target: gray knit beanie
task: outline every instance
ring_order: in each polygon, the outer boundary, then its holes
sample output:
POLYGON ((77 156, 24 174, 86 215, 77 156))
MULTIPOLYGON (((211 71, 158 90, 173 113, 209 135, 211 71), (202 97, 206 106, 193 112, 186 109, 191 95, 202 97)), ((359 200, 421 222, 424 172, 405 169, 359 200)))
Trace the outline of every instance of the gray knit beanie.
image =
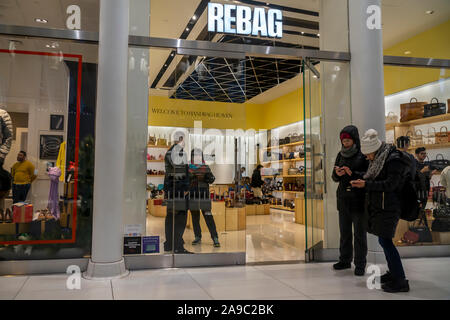
POLYGON ((361 140, 361 152, 365 155, 378 151, 382 144, 378 137, 378 133, 375 129, 370 129, 365 132, 365 133, 362 139, 361 140))

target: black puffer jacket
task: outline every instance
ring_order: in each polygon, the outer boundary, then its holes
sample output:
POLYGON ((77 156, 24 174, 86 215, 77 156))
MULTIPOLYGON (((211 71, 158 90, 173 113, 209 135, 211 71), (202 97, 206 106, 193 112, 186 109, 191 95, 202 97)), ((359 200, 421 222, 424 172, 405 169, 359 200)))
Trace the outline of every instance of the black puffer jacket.
POLYGON ((333 169, 332 179, 339 184, 337 191, 337 207, 339 211, 348 210, 359 212, 364 212, 365 189, 360 189, 352 188, 349 181, 360 179, 362 178, 368 167, 368 162, 360 150, 360 140, 358 130, 355 126, 346 126, 340 133, 348 133, 352 138, 358 148, 358 152, 351 158, 345 158, 339 153, 335 162, 335 166, 341 167, 345 166, 349 167, 352 172, 352 176, 346 175, 339 177, 333 169))
POLYGON ((396 228, 399 220, 401 211, 400 200, 400 192, 406 176, 410 170, 410 163, 405 154, 393 147, 392 148, 387 158, 382 170, 375 180, 366 180, 366 190, 367 194, 366 201, 366 208, 368 215, 368 221, 367 231, 370 233, 380 237, 392 239, 395 235, 396 228))

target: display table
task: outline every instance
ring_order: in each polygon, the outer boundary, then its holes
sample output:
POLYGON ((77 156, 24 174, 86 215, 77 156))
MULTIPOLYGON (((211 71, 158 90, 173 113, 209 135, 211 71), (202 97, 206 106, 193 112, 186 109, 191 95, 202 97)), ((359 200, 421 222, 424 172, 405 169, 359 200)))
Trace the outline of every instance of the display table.
MULTIPOLYGON (((225 202, 217 202, 213 201, 212 204, 212 212, 214 220, 216 225, 216 229, 218 233, 226 231, 225 230, 225 202)), ((202 213, 200 216, 200 226, 202 231, 207 232, 209 231, 202 213)), ((193 229, 192 226, 192 216, 190 211, 188 211, 188 215, 187 226, 189 229, 193 229)))
POLYGON ((246 228, 246 212, 245 208, 226 208, 225 213, 226 211, 226 221, 225 225, 226 227, 226 231, 234 231, 245 230, 246 228))

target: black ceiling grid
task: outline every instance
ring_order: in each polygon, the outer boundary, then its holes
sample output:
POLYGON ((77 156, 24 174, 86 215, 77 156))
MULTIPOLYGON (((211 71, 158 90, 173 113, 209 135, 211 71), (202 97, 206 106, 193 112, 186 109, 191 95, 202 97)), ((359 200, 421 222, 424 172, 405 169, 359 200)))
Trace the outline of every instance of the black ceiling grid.
POLYGON ((248 57, 244 60, 231 60, 223 58, 206 58, 201 61, 194 72, 179 86, 171 97, 173 99, 179 99, 222 102, 243 103, 268 90, 298 75, 301 69, 301 65, 299 60, 263 58, 248 57))

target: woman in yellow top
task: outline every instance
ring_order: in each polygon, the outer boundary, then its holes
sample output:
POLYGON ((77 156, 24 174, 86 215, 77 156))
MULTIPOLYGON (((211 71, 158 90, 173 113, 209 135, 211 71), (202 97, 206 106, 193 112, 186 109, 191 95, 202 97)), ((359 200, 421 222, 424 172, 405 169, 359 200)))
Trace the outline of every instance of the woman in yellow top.
POLYGON ((17 203, 24 202, 26 199, 32 183, 37 177, 35 174, 35 166, 29 161, 25 159, 27 155, 25 151, 20 151, 17 157, 18 162, 14 164, 11 170, 12 171, 13 185, 13 204, 17 203))

